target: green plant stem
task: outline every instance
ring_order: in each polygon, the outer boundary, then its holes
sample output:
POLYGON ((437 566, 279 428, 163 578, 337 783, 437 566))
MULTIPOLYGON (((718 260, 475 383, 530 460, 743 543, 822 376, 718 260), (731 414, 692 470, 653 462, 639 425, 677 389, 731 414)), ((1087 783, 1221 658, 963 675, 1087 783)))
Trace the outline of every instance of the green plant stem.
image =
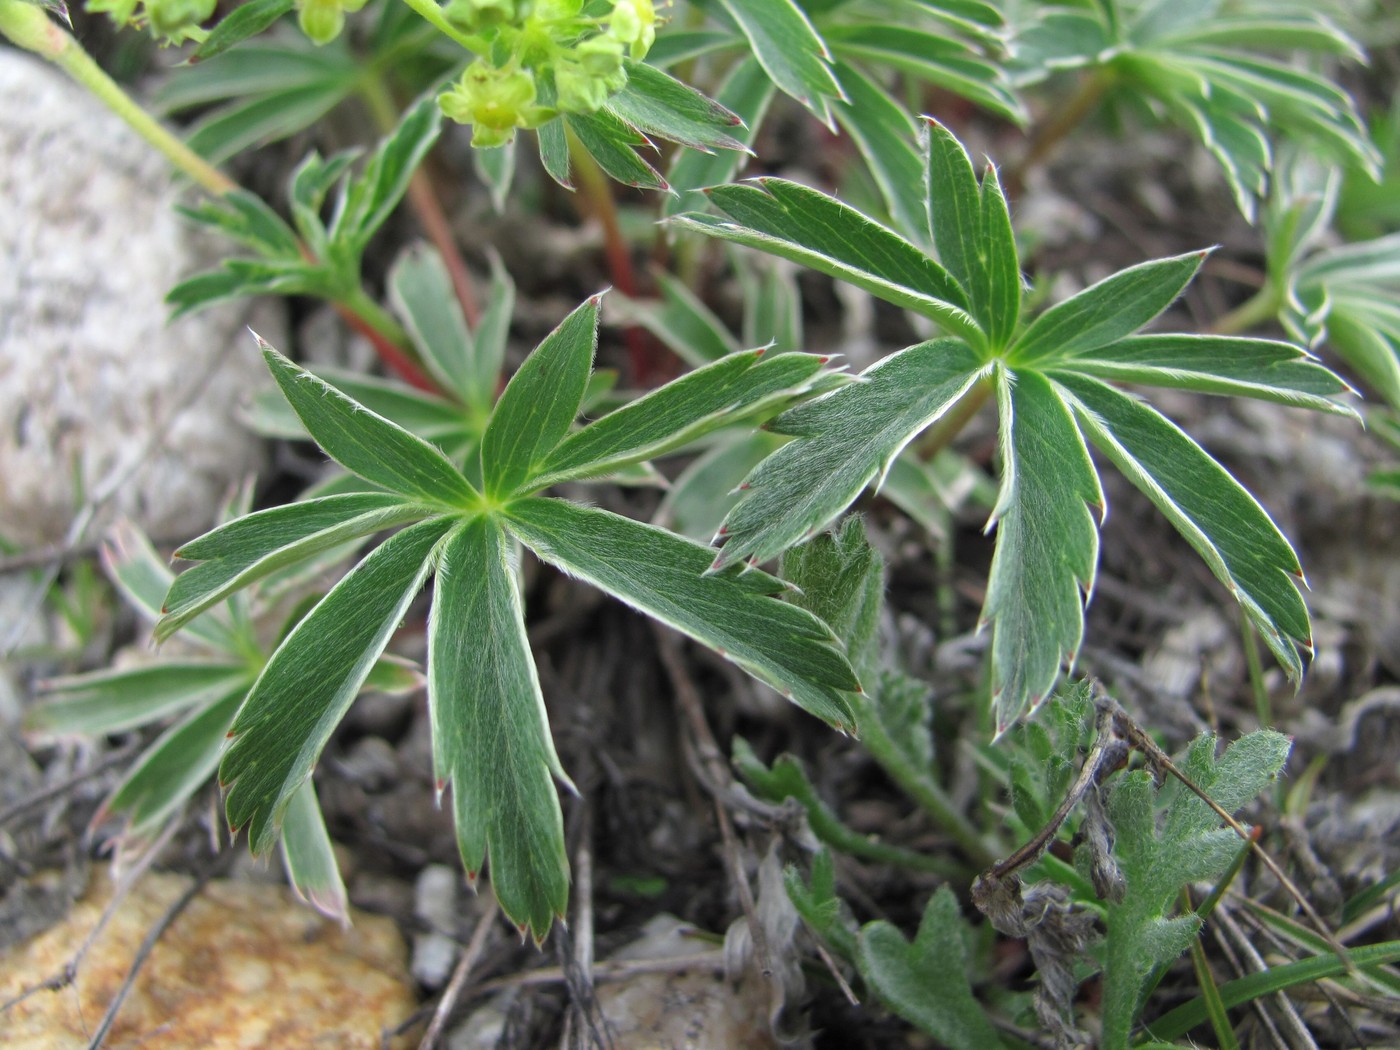
MULTIPOLYGON (((1191 941, 1189 951, 1201 993, 1201 998, 1216 1036, 1220 1050, 1239 1050, 1239 1045, 1229 1021, 1227 1011, 1221 999, 1219 989, 1212 973, 1199 936, 1191 941)), ((1183 911, 1189 911, 1191 907, 1189 891, 1183 887, 1182 894, 1183 911)))
POLYGON ((427 376, 415 360, 404 348, 409 345, 407 335, 397 321, 361 288, 348 298, 334 303, 336 309, 350 326, 370 341, 383 362, 403 380, 418 389, 428 393, 441 394, 441 388, 427 376))
POLYGON ((1248 299, 1215 321, 1210 327, 1210 332, 1217 335, 1233 335, 1245 332, 1277 316, 1279 306, 1278 295, 1271 283, 1262 288, 1248 299))
MULTIPOLYGON (((571 165, 578 178, 582 197, 592 218, 598 220, 603 233, 605 254, 609 271, 615 286, 630 298, 637 298, 638 288, 629 245, 622 230, 610 182, 593 157, 572 132, 566 129, 571 165)), ((634 381, 640 384, 653 372, 651 351, 644 332, 639 326, 627 326, 623 331, 634 381)))
MULTIPOLYGON (((240 188, 234 181, 211 165, 150 115, 98 66, 80 45, 39 6, 19 0, 0 0, 0 32, 15 44, 56 64, 109 108, 180 171, 213 196, 223 196, 240 188)), ((385 362, 411 384, 426 391, 437 392, 439 388, 418 368, 404 348, 409 345, 405 331, 361 289, 352 299, 335 304, 349 324, 371 341, 385 362)))
MULTIPOLYGON (((474 329, 479 325, 481 311, 469 271, 459 250, 425 162, 413 175, 406 194, 425 234, 437 250, 447 268, 455 293, 469 326, 474 329)), ((360 80, 359 91, 381 135, 388 135, 397 125, 399 113, 384 75, 378 67, 369 67, 360 80)))
POLYGON ((930 460, 949 445, 990 399, 994 386, 992 378, 988 376, 974 384, 950 410, 926 431, 917 444, 918 456, 925 461, 930 460))
POLYGON ((1007 169, 1005 177, 1006 192, 1011 196, 1017 195, 1023 187, 1026 174, 1048 157, 1064 138, 1094 110, 1115 79, 1114 75, 1108 67, 1101 67, 1084 78, 1069 99, 1055 110, 1053 118, 1035 130, 1025 154, 1007 169))
POLYGON ((53 21, 42 7, 19 0, 0 0, 0 32, 15 44, 40 56, 58 66, 109 108, 178 169, 211 194, 221 196, 238 188, 236 183, 197 154, 143 109, 114 81, 97 64, 67 31, 53 21))
POLYGON ((863 699, 860 706, 866 709, 857 713, 861 736, 861 742, 891 778, 914 799, 945 833, 956 842, 970 860, 979 868, 990 867, 998 858, 997 852, 988 846, 974 825, 958 811, 944 791, 928 775, 909 760, 885 731, 877 715, 868 709, 869 699, 863 699))
POLYGON ((463 32, 451 24, 442 12, 442 8, 433 0, 402 0, 407 6, 440 32, 474 54, 482 54, 487 50, 486 43, 479 38, 463 32))
POLYGON ((1267 686, 1264 680, 1264 673, 1261 659, 1258 649, 1256 630, 1247 617, 1242 616, 1242 643, 1247 666, 1248 678, 1254 698, 1257 716, 1261 728, 1271 728, 1274 723, 1270 698, 1267 686))

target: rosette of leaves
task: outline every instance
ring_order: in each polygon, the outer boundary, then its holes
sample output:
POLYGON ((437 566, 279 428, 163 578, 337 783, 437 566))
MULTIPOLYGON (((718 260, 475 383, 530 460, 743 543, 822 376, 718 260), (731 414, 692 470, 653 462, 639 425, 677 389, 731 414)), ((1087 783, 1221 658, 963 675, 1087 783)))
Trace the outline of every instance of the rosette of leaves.
POLYGON ((1023 87, 1066 69, 1093 71, 1072 107, 1090 108, 1100 97, 1153 119, 1165 117, 1194 134, 1218 162, 1242 212, 1252 221, 1259 200, 1266 195, 1276 142, 1286 140, 1359 165, 1376 178, 1381 160, 1348 94, 1317 68, 1328 59, 1364 60, 1358 44, 1315 7, 1254 0, 1232 4, 1222 0, 1100 0, 1096 2, 1030 5, 1015 37, 1013 80, 1023 87), (1299 65, 1299 58, 1310 59, 1312 68, 1299 65))
POLYGON ((930 120, 926 143, 927 230, 940 258, 823 193, 778 178, 713 188, 708 195, 722 215, 691 213, 672 220, 681 226, 797 261, 924 316, 948 333, 890 355, 861 374, 861 381, 781 414, 769 429, 794 439, 753 471, 743 499, 725 520, 714 570, 774 556, 829 523, 873 482, 878 487, 900 450, 944 417, 965 421, 985 398, 994 401, 1000 417, 1001 488, 992 519, 997 535, 982 619, 991 626, 992 693, 1001 732, 1047 697, 1063 665, 1072 663, 1083 633, 1083 604, 1092 587, 1098 556, 1098 522, 1106 507, 1089 444, 1117 466, 1169 519, 1234 595, 1290 676, 1298 677, 1312 638, 1298 560, 1291 546, 1255 499, 1188 435, 1149 404, 1116 388, 1119 381, 1257 398, 1354 416, 1337 398, 1349 388, 1295 345, 1270 340, 1185 334, 1139 334, 1188 284, 1207 252, 1156 260, 1121 271, 1030 319, 1022 317, 1022 277, 1007 206, 993 167, 979 181, 965 149, 944 127, 930 120))
POLYGON ((437 785, 450 791, 459 844, 467 872, 474 880, 489 857, 493 886, 505 913, 539 940, 565 908, 568 874, 556 780, 569 786, 552 744, 537 676, 527 641, 517 568, 520 547, 721 653, 804 708, 838 727, 854 728, 848 696, 858 682, 829 628, 805 610, 780 600, 783 582, 760 571, 708 573, 709 548, 609 512, 542 495, 551 484, 609 474, 692 438, 766 399, 804 389, 820 372, 822 359, 797 353, 768 358, 761 350, 731 355, 574 430, 594 358, 598 297, 576 309, 526 360, 496 402, 471 467, 465 470, 432 445, 369 410, 264 346, 268 367, 307 430, 329 456, 382 491, 336 495, 264 510, 235 520, 181 548, 177 556, 199 563, 174 579, 155 633, 166 638, 214 604, 273 571, 358 537, 398 529, 363 558, 281 642, 238 711, 220 768, 230 826, 247 829, 255 853, 269 849, 327 740, 427 580, 436 578, 428 627, 428 692, 437 785))
MULTIPOLYGON (((335 548, 288 570, 265 576, 257 585, 202 613, 186 625, 180 652, 167 651, 145 664, 54 679, 46 684, 42 701, 27 715, 26 729, 43 739, 120 734, 162 723, 166 728, 141 752, 93 818, 94 829, 113 816, 125 822, 115 841, 119 864, 152 844, 214 775, 235 715, 266 663, 270 649, 260 629, 280 607, 293 606, 280 633, 285 634, 304 611, 302 594, 330 563, 342 559, 343 550, 335 548)), ((278 840, 291 886, 327 916, 346 921, 347 898, 313 784, 307 779, 289 801, 278 840)), ((174 575, 137 527, 125 523, 115 528, 102 552, 107 573, 129 604, 152 623, 157 620, 174 575)), ((387 656, 375 662, 364 679, 363 687, 380 693, 417 689, 422 678, 407 664, 387 656)), ((247 491, 236 500, 234 514, 246 511, 247 491)))

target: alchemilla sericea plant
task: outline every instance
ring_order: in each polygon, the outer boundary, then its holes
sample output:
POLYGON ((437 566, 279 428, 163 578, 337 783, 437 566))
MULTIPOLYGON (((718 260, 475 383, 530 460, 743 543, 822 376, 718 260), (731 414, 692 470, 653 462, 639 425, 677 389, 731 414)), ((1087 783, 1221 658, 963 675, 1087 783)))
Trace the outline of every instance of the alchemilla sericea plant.
POLYGON ((997 931, 1027 940, 1043 981, 1031 1010, 1061 1046, 1083 1041, 1074 991, 1088 971, 1102 975, 1099 1039, 1109 1048, 1184 1035, 1190 1010, 1137 1032, 1144 1003, 1167 966, 1193 943, 1205 914, 1178 910, 1184 887, 1227 878, 1241 848, 1228 820, 1283 769, 1288 741, 1264 729, 1222 752, 1205 736, 1174 766, 1103 693, 1064 683, 1083 641, 1106 506, 1099 465, 1118 469, 1200 555, 1290 678, 1300 678, 1313 643, 1299 557, 1262 505, 1143 390, 1163 387, 1357 417, 1354 390, 1312 352, 1333 350, 1384 400, 1397 398, 1396 235, 1354 245, 1327 243, 1342 180, 1382 176, 1386 160, 1332 69, 1362 49, 1328 12, 1244 1, 729 0, 659 7, 646 0, 249 0, 211 26, 215 5, 187 0, 91 1, 87 8, 192 50, 165 93, 170 111, 207 107, 187 146, 137 107, 62 31, 63 6, 0 0, 0 32, 60 64, 130 121, 208 194, 185 213, 242 249, 170 292, 176 313, 252 294, 304 295, 333 304, 374 345, 392 378, 303 367, 258 339, 281 400, 254 413, 266 428, 311 439, 343 470, 290 503, 253 510, 244 493, 216 528, 174 552, 190 565, 173 577, 138 533, 119 532, 106 559, 122 593, 155 621, 156 640, 187 636, 202 655, 59 680, 30 725, 40 733, 108 733, 172 719, 104 807, 129 821, 128 843, 148 842, 215 775, 229 825, 262 854, 281 844, 293 884, 326 912, 344 914, 345 897, 311 778, 326 744, 362 690, 426 687, 437 795, 450 806, 467 877, 488 873, 504 914, 538 942, 566 912, 570 877, 559 792, 575 790, 555 750, 527 629, 521 562, 526 553, 692 638, 863 746, 955 845, 953 861, 874 841, 844 828, 792 757, 766 764, 740 739, 734 766, 761 798, 796 801, 823 847, 807 873, 790 869, 786 892, 809 929, 891 1009, 953 1047, 1011 1046, 968 980, 969 926, 950 887, 933 894, 913 941, 887 922, 857 924, 839 895, 831 851, 937 874, 987 867, 975 899, 997 931), (976 166, 947 115, 921 111, 952 95, 1022 128, 1058 97, 1058 117, 1036 125, 1030 163, 1101 106, 1124 127, 1161 124, 1198 140, 1244 218, 1261 217, 1268 268, 1261 293, 1209 331, 1174 331, 1162 321, 1213 249, 1140 261, 1052 304, 1021 245, 997 165, 976 166), (509 195, 525 139, 550 179, 585 196, 630 266, 607 180, 672 194, 657 205, 677 260, 659 303, 626 303, 692 370, 642 393, 620 392, 595 364, 603 292, 580 304, 506 376, 513 283, 496 265, 485 310, 460 307, 450 240, 407 249, 389 269, 386 306, 365 282, 365 254, 403 202, 431 214, 424 165, 447 121, 470 126, 479 175, 498 202, 509 195), (947 450, 982 409, 996 412, 998 447, 986 526, 995 539, 983 605, 992 732, 971 746, 1013 801, 1005 829, 1031 844, 1011 867, 992 863, 1015 844, 957 810, 937 774, 927 692, 878 642, 886 570, 848 510, 868 491, 886 489, 901 509, 943 502, 947 472, 977 473, 947 450), (925 337, 854 374, 803 348, 796 285, 748 282, 749 341, 733 336, 681 277, 714 239, 829 276, 907 313, 925 337), (299 131, 355 97, 377 117, 379 141, 367 152, 310 153, 290 175, 285 206, 237 187, 208 161, 299 131), (784 97, 853 144, 846 186, 830 193, 782 177, 733 178, 784 97), (658 459, 692 455, 664 504, 713 514, 710 544, 579 499, 581 484, 658 484, 658 459), (420 673, 391 654, 394 633, 428 587, 427 659, 420 673), (1273 317, 1296 343, 1246 333, 1273 317), (1075 831, 1073 866, 1046 850, 1075 831), (318 569, 353 563, 323 595, 318 569), (1117 774, 1133 751, 1147 766, 1117 774))

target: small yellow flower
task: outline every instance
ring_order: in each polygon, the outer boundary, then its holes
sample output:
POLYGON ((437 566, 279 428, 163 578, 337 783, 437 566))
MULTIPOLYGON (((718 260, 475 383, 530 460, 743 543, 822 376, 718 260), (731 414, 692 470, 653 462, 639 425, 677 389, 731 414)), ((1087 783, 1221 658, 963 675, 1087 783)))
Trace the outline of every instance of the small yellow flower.
POLYGON ((479 59, 471 64, 453 87, 439 96, 438 101, 443 113, 450 119, 473 127, 473 145, 483 148, 502 145, 512 141, 517 128, 535 127, 548 116, 548 111, 536 105, 536 87, 533 73, 515 66, 494 67, 479 59))

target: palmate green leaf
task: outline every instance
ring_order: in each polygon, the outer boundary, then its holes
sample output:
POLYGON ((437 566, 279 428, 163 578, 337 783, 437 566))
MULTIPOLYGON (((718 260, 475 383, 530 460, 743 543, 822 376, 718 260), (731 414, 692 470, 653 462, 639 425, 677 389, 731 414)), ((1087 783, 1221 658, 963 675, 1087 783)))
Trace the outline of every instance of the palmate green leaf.
POLYGON ((167 661, 130 669, 100 671, 54 679, 44 684, 45 699, 26 714, 25 728, 48 737, 93 736, 122 732, 165 718, 190 706, 202 706, 248 680, 251 674, 244 664, 224 662, 167 661))
MULTIPOLYGON (((1103 1047, 1125 1049, 1138 1013, 1143 984, 1155 968, 1176 959, 1196 935, 1201 922, 1193 915, 1172 917, 1182 885, 1216 879, 1229 867, 1240 848, 1239 839, 1199 797, 1176 786, 1154 792, 1151 774, 1142 770, 1123 775, 1114 785, 1106 806, 1114 828, 1114 853, 1126 886, 1122 901, 1107 901, 1103 976, 1103 1047), (1166 819, 1158 820, 1158 806, 1166 809, 1166 819)), ((1217 761, 1214 736, 1204 735, 1193 742, 1182 765, 1184 774, 1231 814, 1266 788, 1279 775, 1291 747, 1285 736, 1265 729, 1235 741, 1217 761)))
POLYGON ((1185 334, 1164 334, 1129 337, 1080 356, 1073 363, 1074 371, 1108 380, 1254 398, 1355 417, 1355 409, 1336 400, 1351 389, 1336 375, 1292 344, 1265 339, 1185 334))
POLYGON ((526 633, 518 584, 514 542, 494 518, 483 516, 459 526, 443 544, 429 629, 429 693, 435 773, 440 792, 450 782, 459 848, 469 877, 474 882, 489 857, 493 889, 506 915, 523 930, 528 927, 537 944, 547 934, 554 919, 564 915, 568 889, 568 868, 560 808, 552 777, 569 784, 553 747, 541 692, 526 633))
POLYGON ((438 449, 394 423, 367 410, 309 372, 291 362, 259 338, 259 344, 275 380, 313 438, 328 455, 351 472, 388 489, 431 504, 455 508, 473 507, 480 497, 463 475, 438 449))
POLYGON ((860 930, 856 961, 863 980, 887 1006, 953 1050, 993 1050, 1004 1045, 991 1023, 987 1011, 973 996, 968 976, 970 971, 965 941, 967 926, 952 890, 943 885, 931 896, 912 944, 894 925, 884 921, 871 922, 860 930))
POLYGON ((792 0, 720 0, 721 4, 738 25, 749 42, 755 56, 778 88, 804 105, 829 127, 833 127, 830 111, 830 101, 843 99, 842 90, 829 65, 830 56, 825 44, 799 6, 792 0))
POLYGON ((485 489, 490 496, 505 497, 539 474, 542 463, 566 435, 579 412, 589 378, 597 342, 597 325, 601 295, 595 295, 577 308, 544 339, 515 373, 501 396, 483 438, 481 451, 485 489))
POLYGON ((627 85, 608 99, 605 107, 615 116, 645 135, 655 135, 705 153, 718 149, 749 152, 745 144, 731 136, 728 131, 742 127, 742 119, 720 104, 649 64, 626 60, 627 85))
POLYGON ((762 463, 748 479, 743 500, 729 514, 720 533, 727 539, 715 563, 717 569, 745 561, 769 559, 827 524, 855 500, 871 481, 878 483, 901 448, 954 405, 987 370, 975 353, 960 341, 944 339, 918 344, 885 358, 861 375, 860 381, 781 414, 769 425, 772 431, 796 438, 762 463))
POLYGON ((1062 665, 1073 662, 1083 633, 1084 594, 1092 589, 1098 559, 1098 531, 1092 510, 1103 511, 1104 498, 1084 441, 1066 404, 1043 376, 1034 372, 1011 373, 1001 369, 996 380, 1002 435, 1002 489, 994 516, 997 536, 982 619, 992 625, 992 696, 999 735, 1028 711, 1034 711, 1050 693, 1062 665))
POLYGON ((691 372, 602 417, 565 439, 551 452, 529 484, 537 490, 567 479, 602 476, 677 448, 747 412, 753 412, 806 392, 827 359, 797 352, 765 357, 763 349, 738 353, 691 372))
POLYGON ((969 313, 965 294, 947 271, 912 243, 828 195, 784 180, 764 177, 750 184, 713 187, 707 195, 730 219, 690 212, 670 220, 682 227, 765 251, 849 282, 885 300, 924 315, 956 334, 978 341, 981 331, 969 313))
POLYGON ((348 897, 312 781, 308 779, 294 793, 285 811, 281 841, 284 863, 289 881, 297 895, 326 917, 349 926, 348 897))
POLYGON ((1303 673, 1299 649, 1312 650, 1310 621, 1298 587, 1304 578, 1295 552, 1258 502, 1223 468, 1186 434, 1152 408, 1092 378, 1058 370, 1050 374, 1072 404, 1081 429, 1167 517, 1238 600, 1290 677, 1296 680, 1303 673))
POLYGON ((1040 314, 1021 334, 1009 351, 1008 361, 1014 366, 1034 365, 1041 367, 1089 352, 1134 333, 1167 308, 1190 282, 1208 253, 1199 251, 1142 263, 1117 272, 1040 314))
POLYGON ((187 801, 214 773, 224 746, 227 732, 247 692, 247 682, 241 683, 213 702, 195 709, 164 732, 141 756, 101 807, 92 822, 95 827, 111 815, 120 815, 129 822, 127 838, 137 840, 148 837, 187 801))
POLYGON ((155 626, 156 641, 167 639, 189 621, 242 588, 282 568, 353 539, 426 516, 432 509, 389 495, 360 493, 334 496, 271 508, 234 520, 181 547, 175 556, 200 563, 175 578, 165 599, 164 615, 155 626))
POLYGON ((850 705, 842 694, 860 688, 830 629, 805 610, 772 597, 783 590, 782 582, 762 572, 712 573, 713 551, 662 530, 605 512, 554 499, 532 498, 514 503, 506 512, 508 529, 545 561, 580 578, 713 649, 814 715, 845 731, 855 731, 850 705))
POLYGON ((310 775, 314 764, 432 568, 432 550, 453 525, 453 518, 437 517, 411 525, 385 541, 345 576, 278 646, 250 692, 231 729, 231 742, 219 766, 220 782, 227 787, 226 812, 231 829, 248 827, 250 848, 258 854, 272 847, 284 812, 294 793, 310 775))

